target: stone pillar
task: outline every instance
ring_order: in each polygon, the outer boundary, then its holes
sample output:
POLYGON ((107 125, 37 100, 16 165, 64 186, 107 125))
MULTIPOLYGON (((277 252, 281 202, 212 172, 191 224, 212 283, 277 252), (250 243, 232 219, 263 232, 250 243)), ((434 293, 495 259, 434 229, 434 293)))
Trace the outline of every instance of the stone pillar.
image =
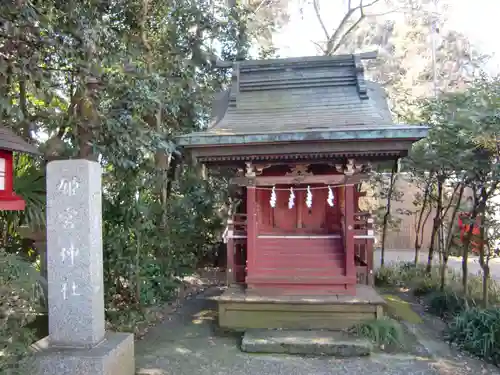
POLYGON ((47 166, 47 257, 49 320, 49 336, 34 345, 40 351, 37 360, 38 375, 50 375, 90 374, 99 375, 131 375, 135 373, 133 334, 105 333, 103 277, 101 171, 99 163, 86 160, 63 160, 50 162, 47 166))

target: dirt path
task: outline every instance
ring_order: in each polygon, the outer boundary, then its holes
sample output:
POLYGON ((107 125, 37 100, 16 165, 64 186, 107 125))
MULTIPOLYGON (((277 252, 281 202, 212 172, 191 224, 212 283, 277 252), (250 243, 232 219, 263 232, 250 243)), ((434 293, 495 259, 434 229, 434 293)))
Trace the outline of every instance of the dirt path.
POLYGON ((329 374, 344 375, 368 374, 373 375, 405 375, 500 374, 483 369, 479 373, 477 368, 471 368, 465 359, 461 361, 438 357, 434 359, 407 355, 394 355, 376 354, 369 358, 344 360, 327 358, 306 358, 294 356, 254 355, 242 353, 238 348, 239 338, 235 336, 216 334, 214 330, 215 303, 205 298, 221 292, 215 288, 210 289, 186 302, 182 308, 167 320, 150 331, 143 340, 136 342, 136 358, 138 374, 143 375, 269 375, 325 375, 329 374))

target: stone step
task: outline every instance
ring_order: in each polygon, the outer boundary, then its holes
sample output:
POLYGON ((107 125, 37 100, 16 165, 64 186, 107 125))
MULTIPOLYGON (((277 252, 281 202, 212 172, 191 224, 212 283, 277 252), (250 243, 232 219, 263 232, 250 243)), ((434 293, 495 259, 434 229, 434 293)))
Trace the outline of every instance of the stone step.
POLYGON ((257 353, 288 354, 328 356, 343 357, 351 357, 366 356, 370 355, 373 348, 372 344, 367 340, 357 338, 349 337, 343 332, 329 331, 301 331, 279 330, 250 330, 245 332, 242 340, 241 347, 242 352, 257 353))

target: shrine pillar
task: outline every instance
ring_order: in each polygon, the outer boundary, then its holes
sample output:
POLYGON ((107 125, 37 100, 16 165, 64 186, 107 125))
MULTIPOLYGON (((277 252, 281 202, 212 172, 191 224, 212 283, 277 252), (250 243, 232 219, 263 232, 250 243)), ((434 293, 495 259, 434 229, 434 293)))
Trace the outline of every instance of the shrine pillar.
POLYGON ((226 228, 225 237, 227 256, 226 263, 226 279, 227 285, 232 285, 235 281, 235 252, 234 229, 234 223, 231 217, 230 219, 227 220, 227 224, 226 228))
POLYGON ((356 279, 355 253, 354 238, 354 185, 346 185, 344 188, 344 238, 345 253, 346 255, 345 259, 346 263, 345 267, 346 273, 346 277, 356 279))
POLYGON ((248 270, 252 270, 256 254, 255 253, 255 248, 257 232, 257 191, 255 186, 247 186, 246 190, 247 222, 247 229, 246 233, 247 239, 247 247, 246 251, 247 257, 247 264, 248 270))

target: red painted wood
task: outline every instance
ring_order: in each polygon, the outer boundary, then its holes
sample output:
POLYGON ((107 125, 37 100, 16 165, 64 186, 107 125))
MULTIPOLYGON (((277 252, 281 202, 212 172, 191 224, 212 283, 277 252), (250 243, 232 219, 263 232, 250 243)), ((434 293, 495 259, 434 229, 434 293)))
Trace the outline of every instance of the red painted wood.
POLYGON ((12 197, 13 187, 13 153, 10 151, 0 150, 0 158, 5 159, 5 189, 0 191, 0 197, 10 198, 12 197))
POLYGON ((256 258, 255 267, 257 269, 261 267, 282 268, 293 268, 299 266, 303 268, 314 268, 312 267, 322 268, 326 265, 335 264, 340 268, 344 268, 343 264, 345 256, 344 254, 324 254, 314 255, 302 254, 298 255, 292 254, 285 254, 284 252, 277 254, 266 254, 263 256, 256 258))
MULTIPOLYGON (((367 176, 363 174, 357 174, 348 177, 344 175, 336 174, 338 175, 323 175, 301 176, 258 176, 253 178, 256 186, 265 186, 298 184, 310 184, 308 185, 317 184, 335 185, 344 184, 355 184, 359 183, 367 178, 367 176)), ((231 182, 237 184, 241 181, 242 183, 245 178, 241 177, 234 177, 231 182)))
POLYGON ((252 278, 262 278, 269 279, 280 278, 287 279, 294 283, 299 280, 305 284, 312 284, 316 282, 321 283, 332 279, 335 283, 339 281, 344 283, 345 279, 344 270, 341 263, 335 264, 337 265, 330 264, 329 267, 316 267, 312 266, 307 268, 303 267, 298 268, 296 267, 260 267, 252 273, 252 278))
MULTIPOLYGON (((236 262, 235 261, 235 246, 236 246, 233 239, 229 238, 227 241, 227 245, 226 249, 227 251, 226 272, 226 276, 227 284, 229 285, 233 284, 236 280, 235 269, 236 262)), ((232 224, 231 227, 232 229, 232 224)))
POLYGON ((0 199, 0 210, 9 211, 17 211, 24 210, 25 208, 25 202, 21 197, 15 196, 10 198, 5 199, 1 198, 0 199))
POLYGON ((0 158, 5 159, 5 189, 0 191, 0 210, 10 211, 19 210, 25 210, 25 202, 23 198, 16 195, 13 191, 13 172, 14 174, 13 165, 13 153, 10 151, 0 150, 0 158))
POLYGON ((297 284, 292 288, 287 284, 257 284, 249 285, 248 288, 249 292, 261 295, 277 296, 284 295, 326 296, 338 294, 339 295, 354 295, 356 290, 354 282, 349 284, 321 285, 303 285, 297 284))
POLYGON ((344 190, 345 192, 345 209, 344 218, 345 222, 344 227, 345 232, 344 234, 346 261, 346 276, 355 278, 356 274, 354 255, 355 255, 354 243, 354 204, 355 206, 354 197, 354 186, 345 186, 344 190))
POLYGON ((333 232, 327 226, 326 214, 328 205, 326 201, 327 199, 327 189, 310 190, 313 196, 311 209, 306 204, 307 191, 298 191, 297 197, 298 199, 296 203, 300 210, 299 222, 301 231, 303 233, 325 234, 333 232))
POLYGON ((246 267, 246 258, 244 255, 244 245, 240 243, 236 243, 235 246, 234 263, 235 261, 234 268, 234 279, 236 283, 244 283, 245 281, 246 267))
POLYGON ((307 207, 306 202, 307 191, 298 189, 305 189, 308 185, 294 185, 295 203, 293 209, 288 209, 289 185, 277 185, 281 180, 269 175, 276 185, 276 207, 270 207, 271 189, 256 189, 252 187, 247 187, 246 204, 248 216, 247 223, 247 274, 245 280, 249 289, 286 294, 351 294, 355 292, 356 272, 354 257, 354 208, 355 204, 354 187, 350 186, 345 189, 334 188, 335 201, 334 208, 327 204, 328 190, 326 186, 322 189, 312 189, 313 196, 311 208, 307 207), (345 220, 345 228, 351 226, 352 230, 342 233, 341 220, 345 220), (344 200, 344 213, 340 209, 340 199, 344 200), (328 238, 332 235, 338 235, 337 238, 328 238))
MULTIPOLYGON (((306 204, 306 198, 307 192, 303 190, 294 190, 295 198, 295 205, 290 209, 288 205, 290 193, 288 190, 276 190, 276 208, 270 207, 270 199, 272 193, 270 189, 259 189, 257 196, 257 204, 259 209, 258 226, 258 234, 265 234, 340 234, 341 230, 340 222, 341 218, 341 214, 337 202, 339 190, 334 187, 334 194, 336 197, 334 207, 330 207, 327 203, 328 191, 326 187, 323 189, 312 190, 313 198, 312 208, 308 208, 306 204)), ((294 188, 306 189, 307 185, 299 185, 294 188)), ((286 186, 280 185, 278 189, 288 188, 286 186)))
POLYGON ((318 290, 328 285, 330 289, 332 285, 338 285, 342 287, 334 287, 336 291, 345 290, 344 285, 351 282, 345 278, 345 257, 341 239, 335 238, 266 238, 258 237, 255 243, 259 253, 254 262, 249 268, 246 281, 249 287, 258 288, 267 286, 272 289, 272 285, 277 283, 281 285, 278 289, 300 290, 305 285, 315 285, 318 290))
POLYGON ((248 185, 246 195, 246 201, 247 223, 247 266, 250 270, 259 254, 257 252, 256 244, 257 230, 257 223, 258 217, 257 208, 257 191, 255 187, 249 186, 248 185))

